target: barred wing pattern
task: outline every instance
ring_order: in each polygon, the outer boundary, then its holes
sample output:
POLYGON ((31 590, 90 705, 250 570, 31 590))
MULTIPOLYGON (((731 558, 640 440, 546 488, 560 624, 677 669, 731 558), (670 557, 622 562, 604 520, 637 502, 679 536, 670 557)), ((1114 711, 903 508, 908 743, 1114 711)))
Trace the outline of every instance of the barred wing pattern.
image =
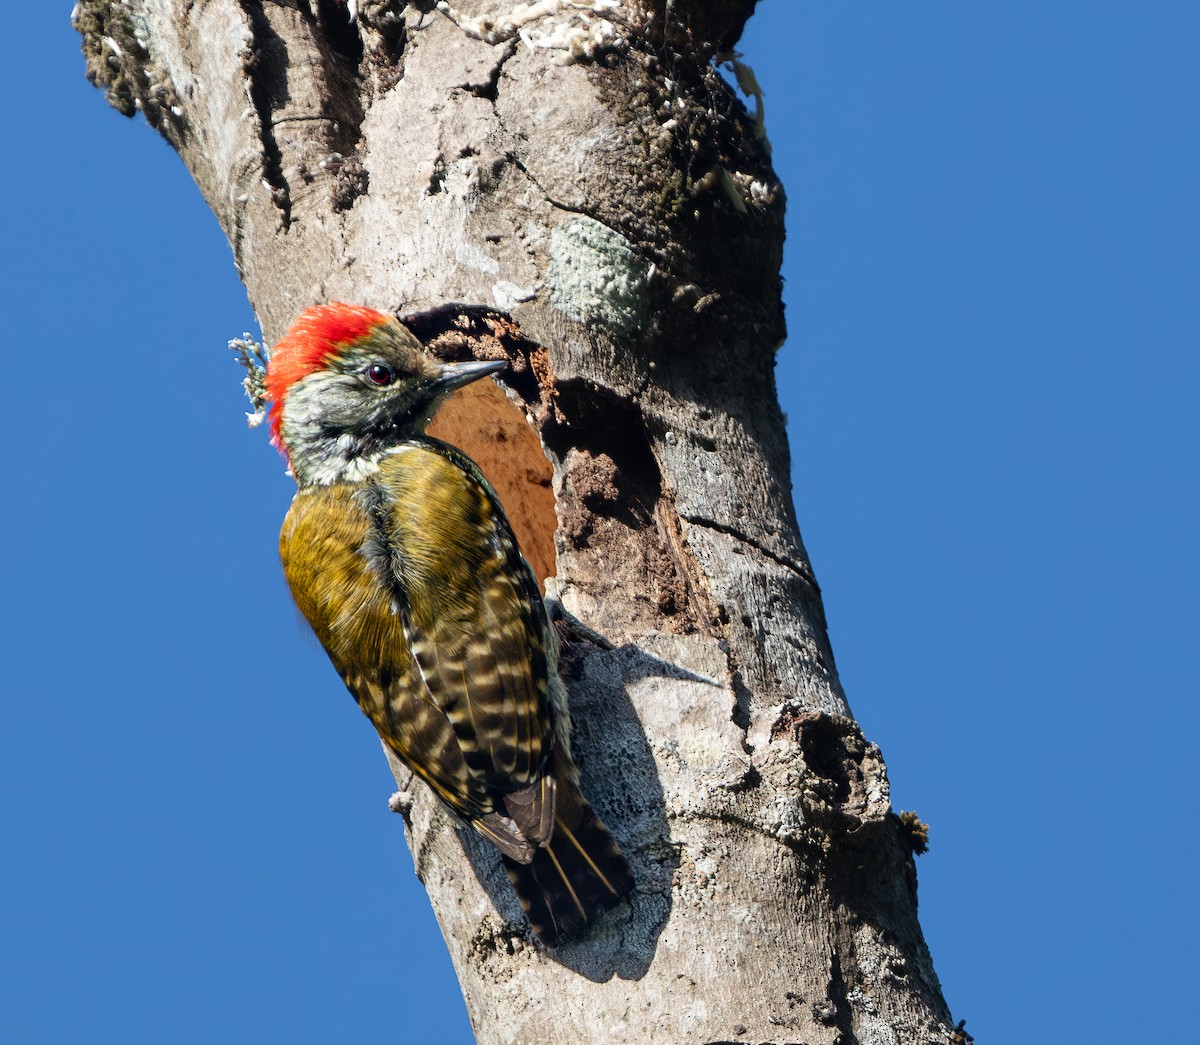
POLYGON ((386 744, 458 814, 498 847, 534 930, 547 943, 574 934, 633 889, 632 875, 623 854, 578 789, 578 775, 564 744, 567 712, 556 673, 554 639, 534 576, 520 553, 496 496, 474 464, 457 450, 430 438, 401 442, 382 458, 378 474, 367 481, 305 487, 298 493, 283 527, 279 549, 293 596, 355 698, 386 744))

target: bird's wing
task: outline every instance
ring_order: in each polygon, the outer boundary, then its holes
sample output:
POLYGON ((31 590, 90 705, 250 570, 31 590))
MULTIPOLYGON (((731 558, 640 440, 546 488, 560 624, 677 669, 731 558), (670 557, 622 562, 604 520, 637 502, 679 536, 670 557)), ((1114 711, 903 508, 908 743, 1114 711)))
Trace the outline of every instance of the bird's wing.
POLYGON ((535 578, 519 551, 507 521, 491 488, 470 460, 452 448, 430 439, 408 443, 384 459, 377 485, 383 494, 379 518, 389 556, 388 568, 395 579, 414 656, 430 701, 447 717, 469 771, 500 796, 510 796, 505 808, 527 834, 542 835, 535 821, 543 820, 547 838, 553 821, 552 783, 544 772, 553 737, 545 615, 535 578))
POLYGON ((468 767, 450 719, 430 698, 409 647, 404 618, 392 584, 382 582, 378 574, 379 539, 370 502, 361 487, 345 484, 306 488, 296 496, 280 535, 280 552, 285 574, 298 608, 309 622, 356 701, 372 721, 384 742, 455 810, 471 821, 495 817, 496 801, 483 782, 468 767))

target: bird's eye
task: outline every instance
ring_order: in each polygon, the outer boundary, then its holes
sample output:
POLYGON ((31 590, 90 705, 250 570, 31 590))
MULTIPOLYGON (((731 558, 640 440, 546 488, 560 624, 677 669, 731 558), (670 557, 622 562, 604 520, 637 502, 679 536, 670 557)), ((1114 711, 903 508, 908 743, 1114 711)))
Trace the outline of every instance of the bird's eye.
POLYGON ((387 386, 394 382, 395 378, 395 374, 392 368, 386 364, 376 363, 368 366, 365 371, 365 376, 370 383, 377 386, 387 386))

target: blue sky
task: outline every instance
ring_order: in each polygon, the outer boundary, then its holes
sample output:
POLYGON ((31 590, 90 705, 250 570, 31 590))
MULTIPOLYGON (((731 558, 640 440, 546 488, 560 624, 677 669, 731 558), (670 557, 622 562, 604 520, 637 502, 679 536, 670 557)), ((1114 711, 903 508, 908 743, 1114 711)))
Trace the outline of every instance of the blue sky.
MULTIPOLYGON (((786 278, 790 339, 779 359, 780 394, 789 416, 798 518, 825 596, 837 662, 856 716, 889 761, 895 802, 932 823, 932 851, 919 861, 921 917, 950 1006, 981 1042, 1141 1041, 1194 990, 1196 643, 1200 236, 1200 86, 1195 57, 1200 9, 1189 3, 765 2, 742 45, 767 93, 768 126, 790 201, 786 278)), ((263 433, 245 430, 239 375, 223 344, 255 324, 221 233, 172 150, 143 124, 121 119, 86 82, 66 3, 29 5, 23 37, 0 72, 10 102, 5 269, 9 308, 6 673, 0 724, 0 1037, 12 1042, 470 1041, 464 1008, 397 820, 385 807, 391 781, 375 740, 316 646, 298 628, 279 573, 274 540, 292 489, 263 433)))

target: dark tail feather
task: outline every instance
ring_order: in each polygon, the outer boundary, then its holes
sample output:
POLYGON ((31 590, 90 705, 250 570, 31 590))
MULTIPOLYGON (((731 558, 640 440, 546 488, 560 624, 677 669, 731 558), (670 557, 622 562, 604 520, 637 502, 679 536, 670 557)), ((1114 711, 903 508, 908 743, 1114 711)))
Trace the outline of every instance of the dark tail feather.
POLYGON ((582 934, 603 911, 615 905, 632 892, 634 883, 632 871, 623 853, 603 823, 576 789, 560 785, 554 832, 548 843, 537 849, 530 864, 520 864, 505 856, 504 864, 534 932, 546 945, 553 945, 582 934))

